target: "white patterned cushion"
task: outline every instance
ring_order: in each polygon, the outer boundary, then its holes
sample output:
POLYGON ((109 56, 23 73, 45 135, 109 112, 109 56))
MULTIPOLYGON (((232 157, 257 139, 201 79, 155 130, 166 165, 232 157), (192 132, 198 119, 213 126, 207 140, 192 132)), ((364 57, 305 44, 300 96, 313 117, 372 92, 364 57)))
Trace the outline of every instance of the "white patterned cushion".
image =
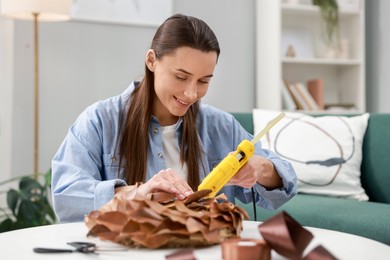
MULTIPOLYGON (((283 158, 291 162, 297 174, 298 180, 298 192, 303 193, 341 197, 349 198, 363 201, 367 201, 368 197, 361 185, 360 176, 361 174, 360 169, 362 158, 362 145, 364 136, 367 126, 369 114, 365 113, 360 115, 348 116, 327 115, 325 116, 311 116, 306 114, 294 112, 287 112, 285 117, 270 130, 261 140, 263 147, 274 151, 283 158)), ((267 110, 253 109, 254 128, 256 134, 271 120, 281 112, 267 110)))

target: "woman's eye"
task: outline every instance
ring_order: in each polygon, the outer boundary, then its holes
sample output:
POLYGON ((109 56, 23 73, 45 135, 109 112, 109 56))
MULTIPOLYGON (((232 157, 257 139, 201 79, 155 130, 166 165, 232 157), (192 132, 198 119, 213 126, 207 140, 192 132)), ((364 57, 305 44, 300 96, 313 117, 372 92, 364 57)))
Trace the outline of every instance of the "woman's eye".
POLYGON ((177 76, 176 77, 177 79, 183 81, 187 79, 185 77, 177 76))
POLYGON ((209 81, 204 80, 200 80, 198 81, 202 84, 209 84, 209 81))

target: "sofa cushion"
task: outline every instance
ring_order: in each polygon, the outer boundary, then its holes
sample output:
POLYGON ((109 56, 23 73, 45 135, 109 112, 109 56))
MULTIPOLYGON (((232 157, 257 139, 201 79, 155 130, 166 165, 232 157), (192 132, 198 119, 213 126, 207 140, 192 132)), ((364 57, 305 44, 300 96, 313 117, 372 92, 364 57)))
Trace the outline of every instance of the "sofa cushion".
MULTIPOLYGON (((257 221, 264 221, 283 210, 287 212, 303 226, 308 226, 329 229, 353 234, 373 239, 390 245, 390 225, 388 225, 390 213, 390 205, 382 203, 370 202, 365 202, 347 199, 322 196, 305 194, 299 194, 275 211, 270 211, 256 206, 257 216, 257 221)), ((236 201, 237 205, 246 209, 252 220, 254 220, 253 204, 246 204, 236 201)))
MULTIPOLYGON (((362 157, 362 144, 367 125, 369 114, 356 115, 351 117, 331 115, 317 116, 314 117, 306 114, 294 112, 286 112, 286 116, 268 132, 266 136, 261 139, 264 148, 270 149, 277 153, 283 158, 291 162, 296 171, 298 179, 298 192, 302 193, 342 197, 360 200, 367 201, 368 197, 361 185, 360 176, 360 172, 362 157)), ((253 111, 255 133, 260 131, 270 120, 277 116, 281 112, 259 109, 253 111)))
POLYGON ((390 203, 390 158, 389 160, 390 152, 390 114, 371 113, 363 144, 363 157, 361 169, 362 174, 361 179, 362 185, 365 189, 370 199, 377 202, 390 203))

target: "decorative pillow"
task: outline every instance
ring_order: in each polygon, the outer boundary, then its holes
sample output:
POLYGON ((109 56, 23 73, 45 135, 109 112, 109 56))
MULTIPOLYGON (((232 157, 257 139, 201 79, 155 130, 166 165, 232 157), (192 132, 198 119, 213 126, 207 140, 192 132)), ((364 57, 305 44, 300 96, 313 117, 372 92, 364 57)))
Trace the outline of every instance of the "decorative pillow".
MULTIPOLYGON (((336 115, 312 116, 302 113, 286 112, 286 116, 269 131, 261 140, 263 147, 273 151, 283 158, 291 162, 297 174, 298 180, 298 192, 303 193, 349 198, 367 202, 368 197, 361 185, 360 176, 360 170, 362 158, 362 145, 364 136, 367 126, 369 115, 368 113, 349 117, 336 115)), ((267 110, 253 109, 254 130, 257 134, 272 119, 277 116, 280 112, 267 110)))

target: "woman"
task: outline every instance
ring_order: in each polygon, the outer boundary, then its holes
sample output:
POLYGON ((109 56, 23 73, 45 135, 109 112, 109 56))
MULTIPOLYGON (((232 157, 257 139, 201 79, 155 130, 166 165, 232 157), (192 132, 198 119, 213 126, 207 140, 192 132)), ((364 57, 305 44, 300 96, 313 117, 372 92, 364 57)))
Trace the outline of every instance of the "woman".
MULTIPOLYGON (((124 195, 129 199, 143 199, 150 193, 156 191, 164 191, 175 194, 178 199, 183 199, 197 189, 200 182, 229 152, 234 151, 242 140, 252 138, 231 115, 212 107, 200 104, 200 100, 207 92, 220 52, 218 41, 212 30, 201 20, 190 16, 174 15, 166 20, 158 29, 153 39, 151 47, 146 53, 145 66, 145 76, 141 82, 134 82, 121 95, 98 102, 85 110, 70 128, 67 136, 53 159, 52 166, 52 186, 54 209, 60 221, 81 221, 84 215, 108 202, 115 194, 124 195)), ((296 175, 290 164, 271 152, 263 149, 257 143, 255 154, 230 181, 223 191, 233 203, 236 197, 246 203, 252 201, 250 187, 254 188, 256 201, 260 206, 271 209, 279 206, 296 194, 296 175)))

